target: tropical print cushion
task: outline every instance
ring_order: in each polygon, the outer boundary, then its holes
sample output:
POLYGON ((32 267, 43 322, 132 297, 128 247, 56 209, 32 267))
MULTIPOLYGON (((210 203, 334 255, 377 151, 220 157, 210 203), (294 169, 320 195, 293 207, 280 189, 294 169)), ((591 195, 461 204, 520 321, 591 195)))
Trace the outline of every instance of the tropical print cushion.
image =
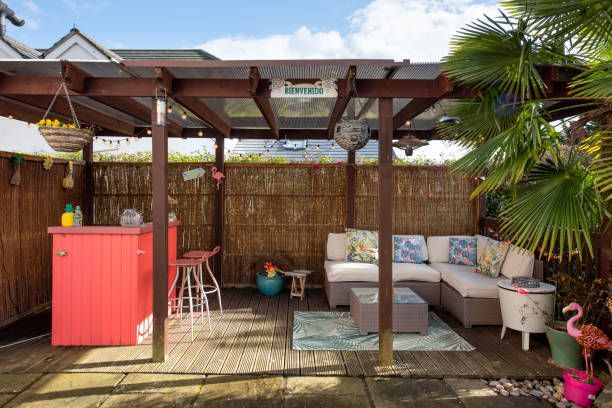
POLYGON ((424 246, 423 238, 418 236, 409 236, 393 235, 393 263, 423 263, 423 244, 424 246))
POLYGON ((474 237, 449 237, 449 263, 453 264, 473 266, 476 265, 477 257, 477 239, 474 237))
POLYGON ((374 231, 351 229, 346 229, 347 243, 346 260, 352 262, 358 262, 378 264, 378 232, 374 231))
POLYGON ((510 242, 506 241, 501 242, 490 239, 483 253, 478 261, 477 271, 486 275, 492 278, 497 278, 500 273, 502 265, 510 246, 510 242))

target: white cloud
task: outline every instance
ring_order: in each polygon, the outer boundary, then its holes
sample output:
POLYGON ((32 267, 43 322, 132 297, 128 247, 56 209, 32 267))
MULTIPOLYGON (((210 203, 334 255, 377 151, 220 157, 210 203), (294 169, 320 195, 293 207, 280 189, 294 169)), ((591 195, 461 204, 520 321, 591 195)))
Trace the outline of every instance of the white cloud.
POLYGON ((374 0, 368 5, 353 12, 347 19, 349 27, 347 33, 343 35, 338 31, 320 31, 304 26, 292 33, 282 33, 261 37, 233 36, 217 38, 203 43, 199 47, 223 59, 280 59, 325 58, 392 58, 397 60, 408 59, 415 61, 437 61, 447 53, 449 39, 459 28, 485 14, 495 15, 497 10, 495 4, 485 4, 472 0, 374 0))
POLYGON ((31 0, 23 0, 22 2, 23 6, 31 12, 39 14, 41 11, 40 7, 33 1, 31 0))

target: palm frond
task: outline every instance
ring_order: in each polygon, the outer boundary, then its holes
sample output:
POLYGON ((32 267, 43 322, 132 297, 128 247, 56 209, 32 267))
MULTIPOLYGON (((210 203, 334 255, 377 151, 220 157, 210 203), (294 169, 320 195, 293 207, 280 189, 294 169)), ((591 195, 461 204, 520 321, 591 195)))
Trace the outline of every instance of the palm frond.
POLYGON ((581 147, 585 151, 592 157, 589 169, 592 173, 595 180, 595 184, 605 201, 612 201, 612 131, 609 129, 603 129, 592 134, 589 138, 585 139, 581 147))
POLYGON ((486 173, 486 177, 472 193, 473 198, 487 191, 492 191, 507 183, 511 185, 519 183, 546 151, 553 151, 558 139, 558 135, 545 119, 540 104, 531 102, 525 105, 515 119, 513 125, 495 136, 488 139, 451 165, 451 171, 463 173, 472 176, 480 176, 486 173))
POLYGON ((595 58, 609 57, 612 50, 611 46, 612 32, 612 2, 605 0, 505 0, 500 3, 511 15, 518 16, 530 15, 532 19, 532 29, 543 36, 547 41, 564 42, 572 49, 588 54, 595 58))
POLYGON ((522 101, 543 96, 546 91, 546 87, 536 68, 538 64, 550 63, 549 50, 542 47, 530 36, 526 30, 529 25, 522 20, 516 20, 502 14, 501 18, 495 19, 485 16, 483 20, 478 20, 459 30, 457 34, 452 38, 450 45, 451 51, 449 56, 443 58, 442 72, 450 78, 454 83, 471 87, 483 91, 498 90, 502 93, 516 94, 522 101))
POLYGON ((520 111, 520 107, 516 101, 496 92, 491 92, 478 95, 475 99, 454 101, 447 113, 450 116, 459 118, 458 122, 445 122, 437 124, 436 128, 442 139, 454 141, 464 147, 473 148, 513 126, 520 111))
POLYGON ((608 100, 608 102, 612 101, 612 61, 605 61, 593 65, 573 79, 571 86, 573 89, 569 92, 574 96, 584 98, 603 99, 608 100))
POLYGON ((516 195, 501 212, 503 219, 501 229, 502 234, 513 237, 515 244, 532 252, 540 249, 540 254, 548 254, 549 259, 555 252, 561 255, 577 253, 581 258, 585 246, 592 255, 591 234, 597 231, 603 220, 601 202, 593 179, 577 156, 571 154, 566 159, 546 160, 537 164, 517 191, 516 195))

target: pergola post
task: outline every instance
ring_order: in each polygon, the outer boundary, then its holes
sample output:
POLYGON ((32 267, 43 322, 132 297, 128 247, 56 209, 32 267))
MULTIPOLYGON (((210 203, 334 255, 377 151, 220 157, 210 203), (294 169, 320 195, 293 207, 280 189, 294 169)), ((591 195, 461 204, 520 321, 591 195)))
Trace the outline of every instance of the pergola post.
MULTIPOLYGON (((214 223, 214 245, 222 247, 216 259, 213 267, 215 277, 221 286, 222 284, 222 265, 224 245, 224 183, 222 183, 219 189, 215 190, 215 208, 214 212, 215 216, 214 223)), ((216 136, 215 149, 215 166, 219 172, 224 172, 224 134, 220 134, 216 136)))
POLYGON ((153 99, 151 112, 152 130, 152 187, 153 205, 152 209, 153 225, 153 325, 152 356, 153 362, 164 362, 167 354, 168 283, 168 179, 167 175, 168 157, 168 126, 156 125, 156 101, 153 99))
POLYGON ((355 151, 349 151, 348 153, 346 169, 346 211, 345 228, 355 228, 355 194, 356 190, 355 181, 356 174, 355 161, 355 151))
POLYGON ((83 201, 83 211, 84 221, 83 225, 92 226, 94 221, 94 195, 93 162, 93 141, 92 141, 83 147, 83 159, 85 163, 84 170, 85 195, 83 201))
POLYGON ((393 107, 392 98, 379 98, 379 138, 378 189, 379 249, 379 359, 381 364, 388 365, 393 364, 392 302, 393 292, 392 269, 392 230, 393 208, 393 174, 392 151, 393 125, 393 107))

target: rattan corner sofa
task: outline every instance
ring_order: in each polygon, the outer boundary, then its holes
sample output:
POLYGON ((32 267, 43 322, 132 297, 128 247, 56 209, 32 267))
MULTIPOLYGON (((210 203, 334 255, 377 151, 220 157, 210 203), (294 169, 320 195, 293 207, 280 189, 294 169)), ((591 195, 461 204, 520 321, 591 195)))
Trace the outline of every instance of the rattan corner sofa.
MULTIPOLYGON (((393 263, 392 268, 394 287, 409 287, 430 304, 448 311, 454 316, 467 328, 477 325, 501 325, 502 321, 497 286, 497 281, 515 276, 530 276, 541 277, 541 262, 535 262, 535 257, 513 246, 509 250, 502 266, 499 278, 494 279, 475 271, 475 266, 456 265, 448 262, 449 254, 449 236, 429 236, 423 252, 423 260, 429 262, 420 264, 402 263, 393 263)), ((377 265, 346 261, 346 234, 339 234, 329 234, 327 244, 327 259, 325 263, 325 278, 324 287, 330 307, 349 304, 351 287, 378 287, 378 269, 377 265)), ((477 258, 481 255, 489 239, 483 236, 477 235, 477 258)))

